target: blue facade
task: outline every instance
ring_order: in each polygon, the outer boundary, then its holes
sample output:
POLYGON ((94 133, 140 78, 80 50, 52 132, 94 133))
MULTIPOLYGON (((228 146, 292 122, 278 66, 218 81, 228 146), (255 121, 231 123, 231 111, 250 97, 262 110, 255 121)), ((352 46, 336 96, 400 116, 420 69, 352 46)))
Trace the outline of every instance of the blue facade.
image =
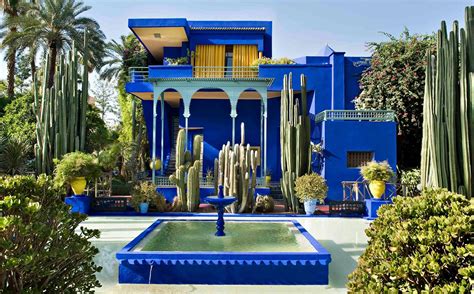
MULTIPOLYGON (((274 79, 268 87, 266 158, 267 170, 271 170, 273 180, 277 180, 281 177, 279 128, 280 120, 280 96, 284 75, 292 73, 295 96, 300 97, 300 74, 307 76, 307 92, 310 114, 314 116, 325 110, 354 110, 353 99, 360 93, 359 82, 360 75, 368 66, 367 57, 349 57, 326 46, 319 56, 306 56, 294 59, 295 64, 285 65, 259 65, 257 79, 274 79)), ((148 78, 153 79, 193 79, 193 65, 170 66, 166 64, 166 58, 183 57, 194 51, 197 45, 235 45, 239 44, 256 45, 260 56, 272 57, 272 23, 267 21, 189 21, 185 19, 129 19, 129 26, 145 47, 154 61, 148 68, 148 78), (179 45, 166 46, 167 32, 171 27, 181 40, 179 45), (149 37, 150 32, 145 30, 154 28, 161 39, 154 40, 149 37)), ((355 180, 359 178, 359 170, 355 168, 347 168, 347 151, 373 151, 376 160, 388 160, 395 170, 396 164, 396 124, 391 122, 347 121, 323 121, 312 123, 312 140, 316 143, 322 141, 327 155, 321 170, 329 185, 329 200, 342 200, 342 190, 341 181, 355 180)), ((213 167, 213 162, 223 144, 232 139, 232 130, 231 105, 229 98, 220 91, 210 85, 199 90, 201 95, 194 94, 189 107, 190 116, 185 118, 185 104, 181 98, 172 103, 170 99, 165 97, 163 161, 166 169, 170 155, 172 138, 176 135, 172 129, 172 119, 178 117, 181 129, 188 120, 188 143, 191 144, 193 135, 202 134, 204 139, 203 172, 213 167)), ((258 98, 238 98, 235 121, 235 133, 236 143, 240 142, 240 123, 245 122, 246 141, 253 146, 260 146, 262 139, 262 126, 261 101, 255 91, 250 89, 246 93, 250 97, 258 98)), ((152 142, 153 124, 153 84, 132 74, 132 81, 126 85, 126 90, 142 100, 149 141, 152 142)), ((158 102, 156 122, 156 154, 158 158, 161 153, 161 108, 158 102)), ((164 94, 173 97, 174 89, 167 89, 164 94)))

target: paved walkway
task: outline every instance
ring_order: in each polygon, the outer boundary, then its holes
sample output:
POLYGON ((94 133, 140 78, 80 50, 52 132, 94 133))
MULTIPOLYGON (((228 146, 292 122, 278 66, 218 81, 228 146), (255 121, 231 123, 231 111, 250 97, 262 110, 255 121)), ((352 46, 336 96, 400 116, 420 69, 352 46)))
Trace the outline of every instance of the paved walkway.
MULTIPOLYGON (((332 254, 332 261, 329 267, 329 285, 325 286, 264 286, 244 285, 240 286, 184 285, 121 285, 117 284, 118 274, 118 265, 115 259, 115 253, 152 223, 157 217, 91 217, 83 224, 89 228, 99 229, 102 233, 100 239, 93 241, 94 245, 98 247, 100 252, 96 259, 97 263, 101 265, 104 269, 97 275, 103 287, 96 290, 100 293, 237 293, 256 293, 260 294, 267 293, 296 293, 300 294, 307 293, 346 293, 345 285, 347 281, 347 276, 355 268, 357 259, 364 250, 367 242, 364 230, 368 227, 369 221, 353 218, 295 218, 332 254)), ((264 217, 255 217, 250 219, 269 219, 264 217)), ((232 216, 226 219, 231 220, 232 216)))

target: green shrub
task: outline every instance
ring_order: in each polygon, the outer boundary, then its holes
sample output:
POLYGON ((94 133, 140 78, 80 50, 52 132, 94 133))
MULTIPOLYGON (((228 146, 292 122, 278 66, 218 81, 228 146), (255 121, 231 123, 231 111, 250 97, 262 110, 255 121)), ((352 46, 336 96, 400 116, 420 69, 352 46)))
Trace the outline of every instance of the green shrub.
POLYGON ((98 163, 100 167, 103 171, 111 171, 115 169, 117 165, 118 160, 120 156, 121 150, 121 144, 117 143, 115 143, 110 145, 106 148, 98 153, 98 163))
POLYGON ((396 197, 393 204, 382 206, 378 212, 379 217, 374 221, 366 231, 369 240, 367 249, 360 258, 356 269, 349 277, 348 292, 367 293, 396 293, 400 292, 419 293, 467 293, 472 289, 474 276, 474 246, 472 242, 473 232, 474 202, 462 196, 443 189, 424 191, 421 196, 412 198, 396 197))
POLYGON ((377 162, 372 160, 361 167, 361 171, 360 172, 364 179, 364 180, 369 181, 381 181, 388 182, 394 175, 394 173, 387 161, 377 162))
POLYGON ((99 237, 99 231, 79 227, 80 223, 85 220, 86 216, 75 213, 71 214, 68 206, 63 203, 60 193, 55 189, 51 178, 42 175, 36 179, 32 176, 0 177, 0 209, 2 213, 0 219, 0 292, 13 293, 70 293, 89 292, 100 285, 94 274, 102 269, 93 262, 93 258, 99 251, 91 244, 90 239, 99 237))
POLYGON ((55 162, 56 164, 54 181, 58 187, 63 187, 70 182, 73 178, 78 177, 86 177, 87 180, 91 180, 96 178, 100 176, 100 168, 97 162, 97 160, 93 155, 80 152, 74 152, 66 154, 61 160, 55 162))
POLYGON ((295 64, 295 62, 294 61, 290 59, 285 57, 277 59, 267 58, 269 57, 261 57, 263 58, 259 58, 253 61, 251 65, 253 67, 258 67, 259 65, 274 64, 295 64))
POLYGON ((302 202, 309 200, 317 199, 322 201, 326 198, 328 189, 325 179, 317 173, 311 173, 297 178, 295 182, 295 192, 298 199, 302 202))
POLYGON ((152 183, 147 181, 143 181, 135 186, 132 191, 131 203, 138 212, 140 203, 149 203, 151 209, 160 212, 166 211, 166 201, 164 197, 156 191, 156 186, 152 183))

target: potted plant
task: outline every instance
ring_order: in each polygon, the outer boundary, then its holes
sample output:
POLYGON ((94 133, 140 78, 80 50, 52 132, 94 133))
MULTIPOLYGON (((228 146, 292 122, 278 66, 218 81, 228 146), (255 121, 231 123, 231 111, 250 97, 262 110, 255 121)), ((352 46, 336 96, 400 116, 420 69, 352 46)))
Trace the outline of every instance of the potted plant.
POLYGON ((155 206, 156 210, 162 212, 166 207, 165 200, 163 196, 159 194, 156 190, 156 186, 152 183, 147 181, 145 181, 136 185, 133 189, 131 195, 132 196, 131 201, 132 206, 138 211, 143 214, 146 214, 149 210, 150 206, 155 206))
POLYGON ((206 172, 206 182, 208 185, 212 185, 213 183, 213 170, 209 168, 208 168, 206 172))
POLYGON ((322 201, 326 198, 328 189, 325 179, 317 173, 311 173, 298 177, 295 182, 295 190, 297 198, 304 204, 305 211, 308 216, 314 214, 317 205, 319 201, 322 201))
POLYGON ((265 179, 267 186, 270 184, 272 177, 271 178, 272 172, 270 169, 268 169, 265 174, 265 179))
POLYGON ((372 195, 376 199, 380 199, 385 192, 386 185, 385 183, 391 179, 394 175, 394 173, 387 161, 379 162, 372 160, 361 167, 361 171, 360 172, 365 181, 369 182, 369 189, 372 195))
POLYGON ((100 176, 101 170, 96 158, 92 155, 81 152, 72 152, 72 153, 65 154, 61 160, 55 160, 56 167, 55 168, 55 175, 54 182, 57 187, 64 188, 70 185, 74 194, 72 197, 66 197, 65 202, 72 206, 72 212, 88 213, 91 199, 83 194, 88 181, 95 179, 100 176))

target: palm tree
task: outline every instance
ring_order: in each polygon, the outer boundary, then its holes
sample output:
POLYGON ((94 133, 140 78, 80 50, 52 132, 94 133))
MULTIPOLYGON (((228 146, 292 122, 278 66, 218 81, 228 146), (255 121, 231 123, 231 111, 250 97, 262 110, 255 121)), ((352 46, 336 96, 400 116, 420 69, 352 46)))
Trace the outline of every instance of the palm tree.
POLYGON ((101 77, 107 80, 119 79, 119 82, 124 82, 129 68, 135 66, 146 66, 147 58, 146 52, 138 40, 132 33, 126 36, 122 35, 120 38, 120 42, 113 40, 106 45, 106 52, 103 66, 100 73, 101 77))
MULTIPOLYGON (((22 43, 18 42, 15 38, 17 31, 17 26, 8 26, 15 22, 12 20, 4 20, 0 25, 0 38, 3 39, 1 47, 7 49, 7 59, 12 58, 12 61, 15 61, 14 57, 22 53, 26 50, 28 50, 28 58, 30 62, 31 76, 34 76, 36 72, 36 63, 35 59, 40 47, 40 40, 37 39, 36 36, 31 36, 28 38, 24 38, 22 43)), ((32 7, 36 2, 36 0, 24 1, 17 1, 16 8, 17 13, 13 15, 5 15, 5 19, 13 19, 19 15, 23 15, 32 8, 32 7)), ((12 74, 13 79, 15 74, 12 74)), ((15 65, 12 67, 15 68, 15 65)))
MULTIPOLYGON (((132 33, 126 36, 122 35, 119 42, 113 40, 106 45, 106 50, 104 62, 100 74, 101 78, 108 80, 117 80, 119 89, 124 89, 129 67, 137 66, 147 66, 147 55, 143 47, 138 40, 132 33)), ((135 140, 136 128, 136 101, 132 96, 132 114, 131 112, 132 119, 132 140, 135 140)))
POLYGON ((48 66, 49 79, 47 87, 51 87, 54 83, 54 79, 58 54, 68 50, 74 45, 82 54, 87 50, 89 57, 89 70, 101 66, 105 48, 105 36, 101 30, 99 25, 95 20, 85 17, 80 17, 79 15, 89 10, 91 6, 85 6, 82 2, 74 0, 45 0, 34 6, 25 14, 12 18, 5 18, 4 23, 8 26, 17 27, 17 32, 11 34, 4 42, 26 47, 35 42, 34 44, 42 45, 52 61, 48 66), (88 43, 84 44, 84 34, 87 33, 88 43))
MULTIPOLYGON (((6 47, 6 54, 5 58, 7 62, 7 93, 9 100, 13 99, 14 93, 15 72, 16 58, 16 47, 6 47)), ((5 18, 14 17, 19 16, 18 7, 22 0, 0 0, 0 7, 2 8, 5 18)), ((16 32, 16 27, 12 26, 7 28, 2 25, 0 27, 1 30, 0 34, 0 38, 4 38, 7 33, 12 33, 16 32)))

